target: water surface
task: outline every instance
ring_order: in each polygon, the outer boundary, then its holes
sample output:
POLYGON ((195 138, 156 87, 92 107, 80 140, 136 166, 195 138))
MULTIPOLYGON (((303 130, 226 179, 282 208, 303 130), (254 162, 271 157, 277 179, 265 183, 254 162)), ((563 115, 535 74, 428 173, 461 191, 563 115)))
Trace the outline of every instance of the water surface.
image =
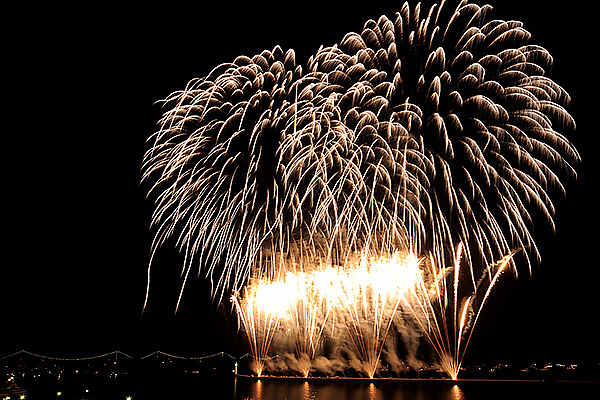
POLYGON ((454 383, 450 381, 402 381, 396 380, 371 382, 367 380, 317 380, 255 379, 217 375, 172 376, 150 375, 137 375, 134 379, 125 379, 113 382, 89 380, 83 380, 32 386, 26 399, 33 400, 59 398, 63 400, 125 400, 130 396, 132 400, 175 399, 198 400, 210 399, 227 400, 477 400, 513 400, 522 399, 549 400, 600 399, 600 386, 591 383, 561 382, 516 382, 494 381, 464 382, 454 383), (60 390, 60 397, 56 396, 60 390))

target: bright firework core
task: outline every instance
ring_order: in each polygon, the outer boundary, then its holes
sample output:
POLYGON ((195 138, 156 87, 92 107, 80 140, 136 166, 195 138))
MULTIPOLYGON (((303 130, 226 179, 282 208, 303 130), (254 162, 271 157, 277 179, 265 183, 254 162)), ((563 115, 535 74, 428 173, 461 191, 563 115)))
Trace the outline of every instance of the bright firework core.
POLYGON ((267 356, 271 341, 294 344, 293 352, 305 362, 300 363, 301 372, 306 376, 324 337, 333 338, 341 336, 336 330, 342 330, 341 335, 348 335, 361 359, 364 372, 373 377, 389 330, 398 306, 409 290, 414 288, 422 278, 418 259, 413 255, 396 252, 388 258, 368 258, 362 255, 357 262, 345 268, 317 266, 313 269, 305 272, 284 272, 280 278, 275 280, 260 279, 249 284, 241 298, 232 296, 239 315, 248 336, 253 354, 256 358, 255 369, 259 376, 267 356), (279 331, 281 336, 275 336, 279 331))
POLYGON ((437 268, 431 259, 427 264, 410 252, 395 252, 388 256, 368 258, 363 254, 345 267, 320 265, 309 267, 302 271, 283 268, 278 278, 254 278, 240 294, 233 294, 232 299, 245 332, 254 358, 252 367, 259 377, 267 365, 270 369, 283 368, 296 370, 306 377, 312 368, 332 372, 349 364, 372 379, 375 375, 390 332, 411 336, 424 336, 437 353, 441 367, 452 379, 456 379, 464 352, 480 310, 497 279, 508 263, 510 257, 505 257, 502 262, 489 268, 488 277, 467 290, 464 298, 459 299, 465 289, 460 287, 460 260, 463 246, 459 246, 453 269, 437 268), (336 344, 331 361, 324 353, 324 344, 329 341, 336 344), (284 356, 282 362, 276 363, 269 352, 272 347, 284 356), (452 285, 446 285, 448 276, 452 285), (338 354, 344 348, 346 355, 338 354))

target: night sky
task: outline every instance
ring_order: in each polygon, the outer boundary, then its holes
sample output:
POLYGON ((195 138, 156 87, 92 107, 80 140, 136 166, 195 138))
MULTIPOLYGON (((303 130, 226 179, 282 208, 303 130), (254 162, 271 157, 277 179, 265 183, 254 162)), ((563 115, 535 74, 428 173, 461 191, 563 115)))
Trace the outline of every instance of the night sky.
MULTIPOLYGON (((118 349, 133 355, 143 355, 158 349, 179 354, 200 355, 223 351, 241 354, 241 334, 236 341, 233 315, 211 303, 208 283, 198 278, 188 283, 179 312, 175 315, 183 259, 172 246, 164 246, 153 267, 149 307, 142 316, 151 234, 149 228, 152 204, 144 198, 149 186, 139 184, 142 157, 161 111, 154 102, 185 86, 190 79, 207 75, 213 67, 243 54, 251 56, 276 45, 295 49, 297 62, 304 63, 320 46, 339 42, 347 31, 360 31, 365 20, 400 10, 402 2, 365 2, 365 7, 340 3, 280 3, 277 7, 251 1, 242 6, 223 2, 207 9, 198 1, 194 7, 169 2, 141 8, 87 4, 77 7, 20 5, 13 15, 4 14, 3 33, 3 93, 2 119, 3 213, 2 266, 0 270, 0 356, 22 349, 50 355, 83 356, 118 349)), ((557 199, 557 235, 541 224, 534 229, 543 260, 530 277, 523 275, 517 280, 506 276, 491 297, 467 353, 467 361, 521 360, 567 362, 600 359, 598 312, 600 291, 598 252, 597 164, 597 128, 592 122, 597 117, 597 24, 585 2, 571 1, 560 7, 543 1, 495 1, 492 18, 521 20, 533 36, 532 42, 546 47, 554 57, 553 79, 567 90, 573 99, 569 110, 578 124, 572 140, 582 156, 578 180, 568 184, 568 199, 557 199)), ((431 5, 425 1, 422 13, 431 5)))

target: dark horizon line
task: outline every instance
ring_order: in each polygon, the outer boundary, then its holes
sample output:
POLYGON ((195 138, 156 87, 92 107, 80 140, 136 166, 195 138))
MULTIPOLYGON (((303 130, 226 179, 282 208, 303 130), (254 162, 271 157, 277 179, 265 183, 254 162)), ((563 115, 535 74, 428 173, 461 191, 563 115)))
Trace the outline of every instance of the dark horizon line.
MULTIPOLYGON (((0 357, 0 361, 9 360, 16 356, 24 354, 44 360, 66 361, 69 362, 88 361, 103 358, 114 355, 117 357, 120 355, 132 360, 139 361, 144 360, 154 355, 160 355, 180 360, 202 360, 217 357, 227 357, 233 360, 241 360, 245 358, 253 357, 249 352, 237 357, 225 351, 216 352, 208 355, 198 356, 186 356, 168 353, 161 350, 156 350, 142 356, 132 356, 120 350, 115 350, 91 356, 79 357, 62 357, 43 355, 22 349, 10 354, 0 357)), ((581 364, 587 364, 591 361, 582 358, 574 362, 559 362, 548 360, 558 358, 550 355, 545 361, 539 361, 535 362, 528 360, 522 360, 512 361, 518 364, 522 364, 550 366, 571 366, 581 364)), ((495 361, 491 362, 487 362, 469 363, 465 363, 462 368, 474 367, 486 365, 506 366, 510 366, 511 362, 503 361, 495 361)), ((280 355, 274 355, 267 358, 271 359, 278 358, 280 355)), ((600 359, 590 362, 597 363, 600 367, 600 359)), ((434 366, 429 364, 427 368, 434 368, 434 366)))

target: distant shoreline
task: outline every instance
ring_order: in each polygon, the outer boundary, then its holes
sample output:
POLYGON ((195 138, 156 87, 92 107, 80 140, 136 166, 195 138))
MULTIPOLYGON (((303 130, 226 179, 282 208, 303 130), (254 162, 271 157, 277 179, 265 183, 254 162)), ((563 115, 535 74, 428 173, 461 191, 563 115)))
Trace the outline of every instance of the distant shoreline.
POLYGON ((377 383, 386 382, 409 383, 430 383, 452 385, 458 384, 497 383, 526 384, 579 384, 600 386, 600 381, 586 380, 571 380, 529 379, 487 379, 469 378, 452 380, 444 378, 414 378, 382 377, 373 378, 363 377, 354 377, 334 376, 330 377, 314 376, 305 377, 290 375, 262 375, 259 377, 254 375, 240 374, 234 374, 234 376, 253 380, 283 380, 306 381, 323 381, 332 382, 339 381, 370 382, 377 383))

